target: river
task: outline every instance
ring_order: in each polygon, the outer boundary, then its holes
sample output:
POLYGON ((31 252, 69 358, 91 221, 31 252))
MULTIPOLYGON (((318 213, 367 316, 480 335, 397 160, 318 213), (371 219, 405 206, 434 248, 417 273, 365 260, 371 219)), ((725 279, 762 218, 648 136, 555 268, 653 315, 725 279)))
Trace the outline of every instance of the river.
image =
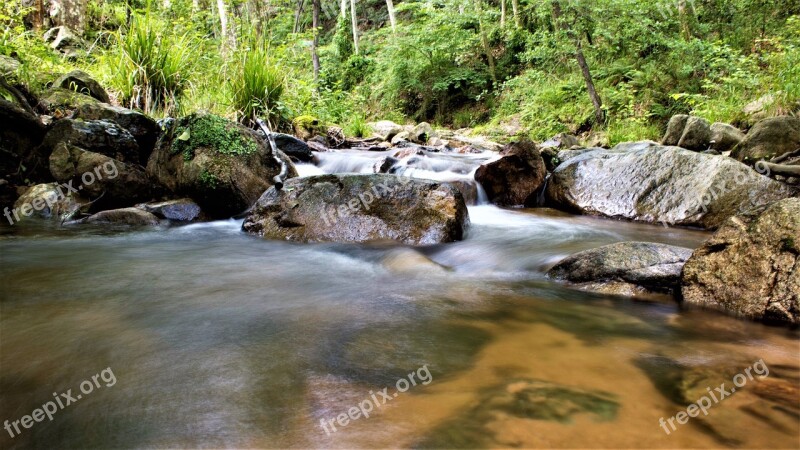
MULTIPOLYGON (((797 410, 775 401, 772 385, 755 381, 668 434, 658 423, 687 408, 680 395, 689 386, 714 387, 759 360, 771 369, 767 378, 796 391, 800 382, 800 343, 798 332, 663 303, 635 301, 578 291, 547 279, 544 272, 558 260, 577 251, 619 241, 643 240, 695 247, 710 235, 706 232, 576 216, 544 208, 507 210, 480 203, 469 207, 471 225, 465 241, 417 249, 443 268, 405 264, 410 250, 391 244, 300 244, 265 240, 240 232, 241 221, 231 220, 125 232, 89 227, 62 230, 39 224, 0 228, 2 296, 0 300, 0 421, 16 421, 63 393, 81 394, 82 382, 107 369, 106 375, 78 400, 18 433, 0 430, 1 448, 369 447, 537 447, 556 448, 797 447, 800 425, 797 410), (397 380, 417 375, 404 393, 397 380), (385 388, 396 395, 372 397, 385 388)), ((487 157, 426 155, 427 161, 401 165, 395 172, 430 178, 471 178, 470 170, 487 157)), ((381 151, 356 164, 346 163, 352 153, 319 154, 317 166, 300 166, 301 174, 366 171, 381 151)))

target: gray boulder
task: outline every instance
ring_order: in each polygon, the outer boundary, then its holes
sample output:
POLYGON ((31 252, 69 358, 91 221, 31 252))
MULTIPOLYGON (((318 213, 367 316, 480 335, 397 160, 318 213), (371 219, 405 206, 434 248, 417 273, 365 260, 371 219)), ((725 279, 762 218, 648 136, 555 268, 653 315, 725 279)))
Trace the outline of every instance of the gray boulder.
POLYGON ((201 209, 193 200, 187 198, 159 202, 147 203, 136 205, 136 207, 152 214, 162 219, 174 221, 185 222, 201 220, 203 216, 201 209))
POLYGON ((79 214, 88 210, 90 201, 79 195, 75 195, 67 188, 56 183, 37 184, 27 189, 16 201, 10 219, 6 217, 9 221, 18 222, 33 217, 63 221, 72 219, 79 214))
POLYGON ((415 143, 421 144, 425 144, 430 138, 434 137, 434 133, 432 128, 430 124, 426 122, 421 122, 414 127, 410 132, 410 140, 415 143))
POLYGON ((301 140, 291 135, 280 133, 273 133, 273 135, 277 148, 282 152, 291 158, 304 162, 309 162, 313 160, 313 154, 309 146, 301 140))
POLYGON ((683 148, 696 151, 702 151, 708 149, 712 138, 712 134, 709 122, 703 118, 692 116, 687 119, 685 127, 677 146, 683 148))
POLYGON ((737 128, 729 124, 717 122, 711 125, 712 141, 711 148, 719 152, 729 151, 741 142, 745 138, 745 134, 737 128))
POLYGON ((662 145, 677 146, 683 134, 689 116, 684 114, 679 114, 671 117, 668 123, 666 132, 661 141, 662 145))
POLYGON ((729 217, 759 206, 796 195, 796 190, 759 174, 751 168, 727 157, 702 154, 675 147, 662 146, 651 142, 621 144, 610 150, 595 150, 570 159, 562 164, 553 172, 546 190, 547 199, 554 206, 581 213, 649 222, 716 229, 729 217))
POLYGON ((763 159, 769 159, 795 150, 800 149, 800 118, 789 116, 781 116, 763 120, 757 123, 748 133, 743 141, 732 150, 731 157, 740 161, 753 162, 763 159))
POLYGON ((268 238, 307 242, 361 242, 379 240, 392 240, 411 245, 434 244, 462 239, 468 222, 468 213, 462 195, 449 184, 381 174, 368 175, 324 175, 289 180, 281 191, 270 187, 258 201, 242 225, 245 231, 268 238))
POLYGON ((391 141, 393 137, 402 132, 403 132, 403 127, 400 125, 391 121, 385 120, 367 124, 372 128, 373 136, 380 138, 383 141, 391 141))
POLYGON ((43 141, 42 146, 45 151, 52 152, 59 143, 69 143, 84 150, 104 155, 126 163, 137 164, 141 162, 141 157, 138 144, 132 134, 118 125, 108 120, 92 120, 88 121, 67 119, 63 119, 56 122, 47 133, 43 141))
POLYGON ((684 267, 682 277, 682 295, 686 303, 719 309, 747 318, 784 322, 794 324, 800 323, 800 198, 789 198, 729 219, 711 238, 695 251, 684 267))
POLYGON ((565 258, 548 271, 548 276, 554 279, 576 283, 591 290, 618 293, 647 293, 651 292, 672 294, 676 292, 680 285, 680 276, 683 265, 692 253, 691 249, 661 244, 645 242, 622 242, 580 252, 565 258))

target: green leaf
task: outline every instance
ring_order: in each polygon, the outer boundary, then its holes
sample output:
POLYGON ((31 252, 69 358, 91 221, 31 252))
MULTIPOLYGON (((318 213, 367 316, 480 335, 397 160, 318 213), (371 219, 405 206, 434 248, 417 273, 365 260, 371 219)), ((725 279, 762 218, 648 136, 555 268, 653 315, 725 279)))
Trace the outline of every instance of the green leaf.
POLYGON ((183 141, 188 141, 190 138, 190 133, 189 129, 187 129, 176 139, 183 141))

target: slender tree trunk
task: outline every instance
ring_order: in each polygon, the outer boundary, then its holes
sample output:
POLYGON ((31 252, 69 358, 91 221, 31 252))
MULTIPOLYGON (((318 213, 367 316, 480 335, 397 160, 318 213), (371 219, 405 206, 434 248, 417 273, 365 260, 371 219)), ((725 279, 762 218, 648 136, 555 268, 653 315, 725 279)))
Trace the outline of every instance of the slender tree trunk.
POLYGON ((495 63, 488 40, 485 29, 483 24, 481 2, 483 0, 474 0, 475 8, 478 15, 479 23, 479 31, 482 45, 486 56, 491 78, 494 86, 497 86, 497 80, 495 67, 495 63))
POLYGON ((315 83, 318 83, 319 78, 320 64, 317 48, 319 43, 319 26, 320 4, 321 0, 313 0, 312 5, 312 25, 314 29, 314 35, 312 43, 312 61, 315 83))
POLYGON ((387 8, 389 16, 391 27, 393 32, 397 31, 396 30, 396 20, 394 7, 393 2, 392 0, 386 0, 387 8))
POLYGON ((341 0, 340 4, 341 12, 341 16, 342 18, 346 18, 347 14, 347 1, 349 0, 341 0))
POLYGON ((500 0, 501 11, 500 22, 500 26, 503 27, 505 26, 506 18, 506 0, 500 0))
POLYGON ((199 11, 200 7, 200 5, 199 0, 192 0, 192 8, 193 12, 195 12, 199 11))
POLYGON ((519 0, 512 0, 512 10, 515 26, 519 27, 520 23, 519 22, 519 0))
POLYGON ((293 33, 298 33, 299 31, 301 17, 304 6, 304 0, 298 0, 297 3, 297 8, 295 11, 295 16, 294 20, 293 33))
POLYGON ((217 6, 218 14, 220 19, 221 33, 221 42, 223 53, 227 51, 230 47, 230 39, 229 41, 230 32, 228 22, 228 16, 227 14, 225 0, 217 0, 217 6))
POLYGON ((358 39, 358 35, 357 20, 355 0, 350 0, 351 12, 352 30, 354 42, 354 50, 355 54, 359 54, 358 39))
POLYGON ((574 40, 576 48, 575 56, 582 73, 587 89, 588 94, 593 105, 596 124, 602 126, 605 122, 605 114, 602 108, 602 102, 595 88, 591 72, 582 50, 582 37, 578 35, 568 26, 562 26, 561 22, 562 12, 560 4, 557 0, 553 0, 552 5, 556 28, 564 28, 567 34, 568 38, 574 40))
POLYGON ((576 43, 576 58, 580 67, 587 88, 588 94, 593 104, 596 122, 599 126, 605 123, 605 114, 602 108, 602 103, 601 99, 596 91, 591 73, 582 50, 582 44, 579 38, 576 43))

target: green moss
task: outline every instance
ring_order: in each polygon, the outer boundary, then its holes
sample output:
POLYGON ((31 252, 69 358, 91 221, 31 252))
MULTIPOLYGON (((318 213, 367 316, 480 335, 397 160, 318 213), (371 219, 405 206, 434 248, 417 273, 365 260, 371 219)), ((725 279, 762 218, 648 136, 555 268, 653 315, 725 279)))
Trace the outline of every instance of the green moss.
POLYGON ((211 149, 223 155, 233 156, 253 154, 259 149, 252 138, 246 135, 233 123, 221 117, 210 114, 196 117, 188 120, 185 125, 178 126, 174 132, 175 136, 172 143, 172 154, 182 153, 186 161, 192 160, 196 149, 202 147, 211 149))
POLYGON ((219 181, 215 175, 207 171, 208 170, 203 170, 200 174, 200 180, 203 185, 212 189, 216 189, 218 185, 219 181))
POLYGON ((793 237, 786 237, 781 240, 781 250, 784 251, 800 254, 800 249, 797 244, 793 237))

